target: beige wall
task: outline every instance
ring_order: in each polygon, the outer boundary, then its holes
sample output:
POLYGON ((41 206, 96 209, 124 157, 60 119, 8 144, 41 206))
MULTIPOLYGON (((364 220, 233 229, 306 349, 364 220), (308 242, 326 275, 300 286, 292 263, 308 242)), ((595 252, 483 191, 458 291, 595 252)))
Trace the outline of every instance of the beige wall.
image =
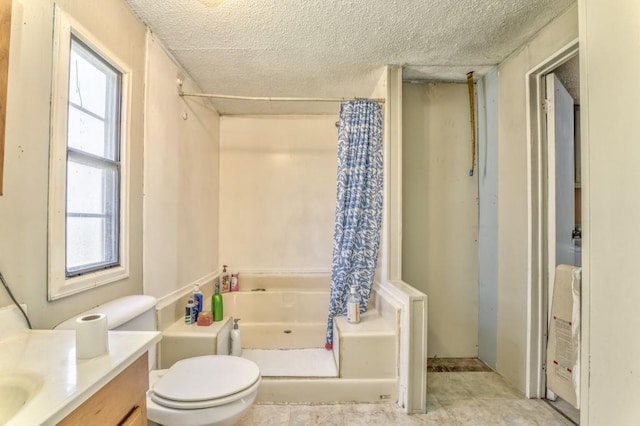
POLYGON ((597 425, 640 425, 640 316, 639 312, 640 290, 638 283, 637 265, 640 258, 640 197, 639 184, 640 134, 640 86, 636 83, 640 71, 640 3, 636 0, 617 0, 613 2, 599 2, 580 0, 581 109, 583 154, 582 167, 584 249, 583 254, 583 299, 587 304, 583 312, 588 332, 583 335, 585 344, 583 355, 589 368, 582 377, 588 384, 588 394, 583 394, 582 424, 597 425))
MULTIPOLYGON (((145 53, 145 28, 121 0, 107 0, 98 2, 63 0, 56 2, 132 69, 130 171, 130 278, 53 302, 47 302, 47 213, 50 107, 52 70, 53 0, 17 1, 13 3, 5 156, 4 194, 0 199, 0 269, 20 302, 27 303, 34 327, 48 328, 81 311, 118 296, 142 292, 142 190, 143 160, 143 117, 145 53), (118 22, 116 32, 113 23, 118 22)), ((0 295, 0 307, 11 303, 2 289, 0 295)))
POLYGON ((477 357, 478 327, 478 266, 477 245, 478 231, 477 174, 470 178, 471 144, 467 85, 461 84, 431 83, 431 84, 403 84, 403 151, 402 280, 428 295, 429 299, 428 326, 428 357, 477 357))
MULTIPOLYGON (((147 67, 145 125, 144 230, 144 293, 160 298, 176 296, 185 286, 190 288, 196 281, 201 283, 215 275, 218 263, 218 229, 219 115, 204 98, 181 98, 177 92, 176 78, 185 76, 163 49, 159 41, 149 34, 147 41, 147 67)), ((187 77, 184 82, 184 90, 194 92, 200 91, 187 77)))
POLYGON ((498 89, 499 93, 498 134, 499 141, 498 168, 498 290, 497 371, 523 392, 525 388, 527 313, 528 252, 530 244, 528 239, 527 152, 527 129, 525 75, 532 68, 578 36, 577 8, 573 7, 548 25, 519 50, 513 54, 499 66, 498 89))
POLYGON ((331 264, 335 203, 337 155, 337 116, 223 116, 220 121, 220 260, 235 271, 297 271, 301 272, 330 271, 331 264))

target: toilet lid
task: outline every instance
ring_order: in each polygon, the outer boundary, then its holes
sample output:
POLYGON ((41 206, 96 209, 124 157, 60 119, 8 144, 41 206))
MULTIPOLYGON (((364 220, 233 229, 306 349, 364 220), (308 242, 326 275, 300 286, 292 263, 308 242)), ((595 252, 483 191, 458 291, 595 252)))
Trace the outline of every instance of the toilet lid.
POLYGON ((176 362, 153 386, 152 392, 163 400, 187 403, 209 401, 226 397, 243 391, 255 384, 260 378, 259 368, 254 362, 240 357, 220 355, 211 355, 190 358, 176 362))

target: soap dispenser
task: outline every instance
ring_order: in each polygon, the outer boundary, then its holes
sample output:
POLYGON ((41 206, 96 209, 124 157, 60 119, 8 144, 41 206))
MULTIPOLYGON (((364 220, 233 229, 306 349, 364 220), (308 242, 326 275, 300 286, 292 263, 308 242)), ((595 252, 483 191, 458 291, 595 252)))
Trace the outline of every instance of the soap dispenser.
POLYGON ((350 293, 347 302, 347 319, 349 323, 356 324, 360 323, 360 296, 358 295, 356 286, 350 286, 350 293))
POLYGON ((231 277, 228 271, 227 270, 227 265, 223 265, 223 269, 221 277, 221 283, 220 292, 222 293, 226 293, 230 291, 230 283, 231 277))
POLYGON ((240 331, 238 325, 239 318, 234 319, 234 324, 233 329, 231 332, 231 354, 234 356, 242 356, 242 351, 241 338, 240 331))

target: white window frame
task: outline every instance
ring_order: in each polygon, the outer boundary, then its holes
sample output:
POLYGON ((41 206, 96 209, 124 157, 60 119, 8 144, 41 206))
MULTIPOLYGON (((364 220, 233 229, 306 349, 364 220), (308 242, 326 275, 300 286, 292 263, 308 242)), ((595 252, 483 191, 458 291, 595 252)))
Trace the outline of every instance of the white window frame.
POLYGON ((53 50, 54 56, 51 106, 49 192, 48 237, 48 300, 55 300, 93 288, 124 279, 129 278, 129 160, 130 110, 129 105, 131 86, 131 68, 101 43, 88 31, 57 5, 55 9, 54 40, 53 50), (119 249, 120 265, 71 277, 66 276, 66 178, 67 156, 67 119, 68 109, 69 63, 72 34, 121 73, 120 144, 119 239, 119 249))

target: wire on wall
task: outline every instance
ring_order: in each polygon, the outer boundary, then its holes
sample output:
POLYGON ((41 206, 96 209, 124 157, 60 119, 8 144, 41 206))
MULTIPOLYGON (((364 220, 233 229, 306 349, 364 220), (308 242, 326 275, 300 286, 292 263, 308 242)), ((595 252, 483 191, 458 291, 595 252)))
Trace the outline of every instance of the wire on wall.
POLYGON ((471 142, 472 154, 471 167, 469 172, 469 176, 473 176, 475 167, 476 159, 476 135, 475 102, 474 73, 473 71, 467 73, 467 83, 469 95, 470 122, 471 130, 471 142))
POLYGON ((32 330, 32 326, 29 319, 27 315, 15 298, 10 289, 3 276, 1 272, 0 273, 0 281, 5 288, 7 292, 11 299, 21 312, 25 319, 30 330, 31 328, 32 330))

